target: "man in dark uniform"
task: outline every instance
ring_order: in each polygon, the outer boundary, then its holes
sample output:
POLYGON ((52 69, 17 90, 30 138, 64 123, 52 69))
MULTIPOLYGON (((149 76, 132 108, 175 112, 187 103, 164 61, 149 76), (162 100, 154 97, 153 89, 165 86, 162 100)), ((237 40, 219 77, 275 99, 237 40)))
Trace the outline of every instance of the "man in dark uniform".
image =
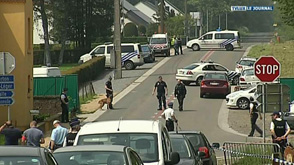
POLYGON ((177 42, 181 55, 183 55, 182 42, 181 38, 179 36, 177 39, 177 42))
POLYGON ((78 118, 74 118, 76 119, 72 119, 70 123, 70 131, 66 136, 64 142, 63 147, 68 146, 73 146, 77 134, 80 129, 80 120, 79 122, 78 118))
POLYGON ((62 123, 66 123, 69 121, 68 112, 69 114, 68 109, 68 105, 69 101, 67 95, 68 89, 66 88, 64 88, 62 94, 61 93, 60 97, 62 112, 61 121, 62 123))
POLYGON ((112 78, 110 75, 109 78, 107 82, 105 84, 106 94, 107 98, 110 98, 111 102, 110 100, 109 107, 111 109, 113 109, 112 100, 113 102, 113 91, 112 84, 111 80, 112 82, 112 78))
POLYGON ((260 137, 262 137, 263 133, 261 129, 256 125, 256 122, 258 118, 258 114, 259 112, 260 119, 261 121, 262 119, 262 117, 260 111, 258 111, 257 107, 257 103, 255 101, 253 97, 250 97, 250 110, 249 110, 251 122, 251 131, 248 136, 248 137, 252 137, 254 135, 255 129, 256 129, 259 134, 260 132, 260 137))
POLYGON ((13 127, 12 122, 10 121, 8 121, 0 127, 0 134, 4 135, 5 137, 5 145, 18 145, 18 141, 22 136, 22 131, 17 128, 13 127))
POLYGON ((179 105, 179 111, 183 111, 183 102, 186 94, 186 90, 185 86, 180 79, 179 81, 178 79, 177 85, 175 87, 175 97, 177 98, 179 105))
POLYGON ((272 139, 273 143, 275 143, 279 145, 281 150, 282 156, 287 145, 287 136, 290 134, 291 130, 288 124, 285 120, 281 119, 280 116, 279 112, 273 112, 272 117, 272 121, 270 126, 270 130, 272 135, 272 139))
POLYGON ((152 93, 153 96, 155 92, 157 89, 157 99, 158 97, 159 106, 158 110, 162 110, 162 102, 163 104, 164 109, 166 109, 166 97, 168 93, 167 84, 162 80, 162 76, 159 76, 159 80, 156 82, 152 93))

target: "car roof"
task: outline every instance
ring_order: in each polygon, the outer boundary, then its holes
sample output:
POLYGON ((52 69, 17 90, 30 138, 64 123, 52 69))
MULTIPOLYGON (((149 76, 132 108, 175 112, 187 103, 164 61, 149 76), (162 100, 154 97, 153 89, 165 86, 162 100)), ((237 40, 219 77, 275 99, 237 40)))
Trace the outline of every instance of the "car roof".
POLYGON ((160 131, 160 127, 164 127, 160 121, 146 120, 115 120, 113 121, 105 121, 89 123, 85 124, 81 129, 78 134, 80 135, 91 134, 110 133, 157 133, 160 131))
POLYGON ((240 61, 243 60, 247 60, 256 61, 257 59, 256 58, 248 57, 244 57, 240 59, 240 61))
POLYGON ((238 31, 228 30, 223 30, 221 31, 210 31, 206 33, 238 33, 238 31))
POLYGON ((172 133, 168 134, 170 135, 170 138, 181 138, 182 139, 184 137, 183 134, 172 133))
POLYGON ((196 62, 192 63, 186 66, 193 65, 194 64, 195 65, 204 66, 208 64, 216 64, 218 63, 210 62, 196 62))
POLYGON ((88 151, 109 151, 120 152, 124 152, 124 150, 126 147, 127 146, 113 145, 80 145, 78 146, 72 146, 60 148, 56 150, 55 151, 54 153, 71 152, 88 151))
POLYGON ((196 134, 201 134, 201 132, 199 131, 189 130, 181 131, 183 130, 177 132, 173 131, 168 133, 173 134, 193 134, 191 133, 196 134))
POLYGON ((0 146, 0 155, 3 156, 30 156, 37 157, 41 156, 40 153, 44 151, 44 148, 35 147, 19 146, 0 146))
POLYGON ((153 34, 151 38, 166 38, 168 36, 165 34, 153 34))

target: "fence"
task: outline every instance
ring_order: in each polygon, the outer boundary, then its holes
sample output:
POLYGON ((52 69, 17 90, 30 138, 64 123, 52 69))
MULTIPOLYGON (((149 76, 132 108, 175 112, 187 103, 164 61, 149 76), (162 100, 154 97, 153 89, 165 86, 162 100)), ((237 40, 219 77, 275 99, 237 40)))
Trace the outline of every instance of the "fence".
POLYGON ((69 98, 69 109, 70 111, 77 108, 78 110, 80 106, 80 104, 79 100, 78 77, 77 75, 64 75, 66 76, 58 77, 35 77, 34 80, 34 96, 53 96, 60 95, 62 91, 65 87, 69 89, 67 94, 69 98))
POLYGON ((274 161, 278 162, 282 158, 279 145, 270 143, 241 143, 225 142, 222 149, 220 149, 224 152, 224 156, 226 165, 234 165, 253 164, 251 165, 260 164, 273 164, 274 161))

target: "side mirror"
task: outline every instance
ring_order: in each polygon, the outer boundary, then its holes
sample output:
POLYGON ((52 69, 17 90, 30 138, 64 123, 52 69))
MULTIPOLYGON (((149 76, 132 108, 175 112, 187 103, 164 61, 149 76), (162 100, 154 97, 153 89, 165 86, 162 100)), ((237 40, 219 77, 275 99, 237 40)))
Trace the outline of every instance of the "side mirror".
POLYGON ((174 165, 178 163, 179 163, 180 159, 180 156, 178 152, 172 152, 170 155, 170 161, 164 163, 170 165, 174 165))
POLYGON ((198 157, 201 159, 205 158, 206 154, 204 153, 206 152, 198 151, 198 157))
POLYGON ((220 148, 220 144, 218 143, 213 143, 212 146, 214 148, 220 148))
POLYGON ((200 40, 204 40, 204 38, 202 37, 200 37, 200 40))

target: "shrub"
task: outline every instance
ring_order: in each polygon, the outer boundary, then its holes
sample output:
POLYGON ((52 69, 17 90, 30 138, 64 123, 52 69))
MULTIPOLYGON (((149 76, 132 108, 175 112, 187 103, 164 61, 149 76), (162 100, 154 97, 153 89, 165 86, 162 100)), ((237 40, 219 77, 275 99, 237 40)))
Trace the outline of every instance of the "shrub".
POLYGON ((129 37, 138 36, 138 30, 135 24, 133 23, 128 23, 124 26, 123 33, 124 31, 124 36, 129 37))
POLYGON ((147 31, 145 26, 141 25, 138 26, 138 31, 140 35, 141 36, 145 36, 146 35, 146 31, 147 31))
POLYGON ((96 57, 91 60, 84 63, 79 66, 73 68, 64 72, 62 72, 62 74, 67 75, 73 74, 77 74, 78 75, 78 79, 79 85, 81 85, 85 83, 96 79, 105 69, 105 57, 103 56, 98 56, 100 57, 96 57))

